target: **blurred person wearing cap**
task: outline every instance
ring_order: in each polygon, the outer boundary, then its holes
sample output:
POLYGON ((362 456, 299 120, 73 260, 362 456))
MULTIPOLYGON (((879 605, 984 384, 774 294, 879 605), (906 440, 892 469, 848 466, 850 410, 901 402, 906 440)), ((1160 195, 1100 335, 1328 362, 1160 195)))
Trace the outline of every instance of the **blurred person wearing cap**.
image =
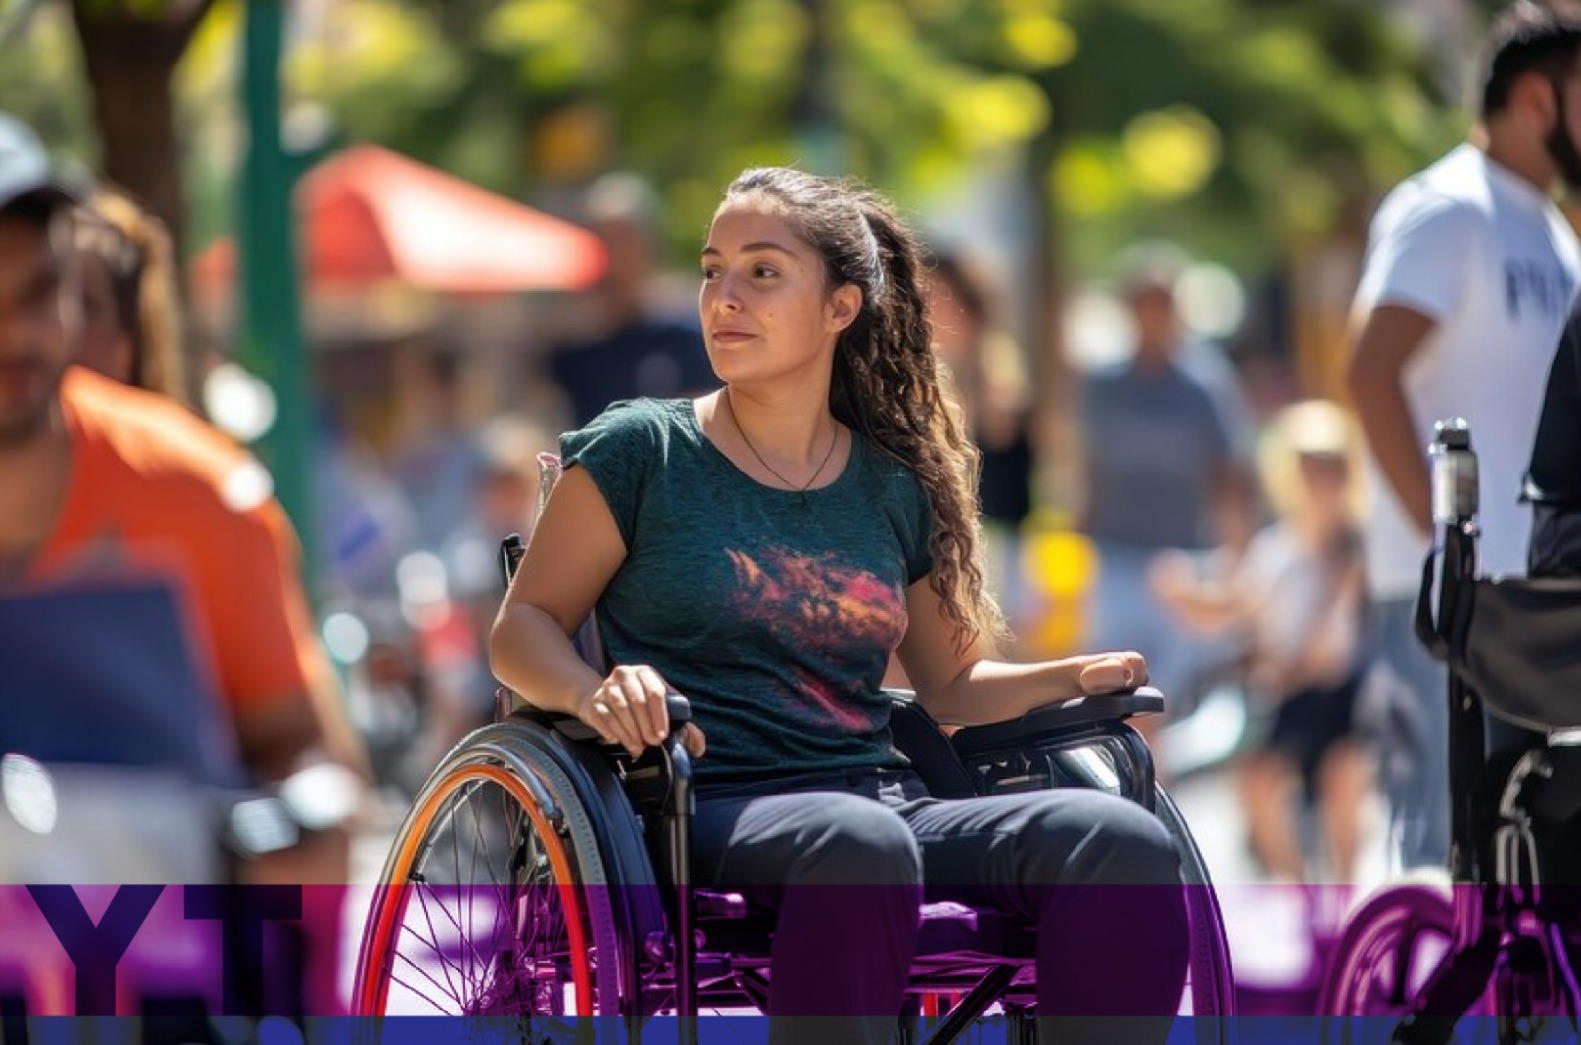
MULTIPOLYGON (((1418 644, 1411 627, 1414 602, 1433 533, 1427 453, 1435 422, 1457 416, 1469 421, 1482 471, 1480 555, 1485 573, 1520 574, 1525 567, 1530 521, 1518 498, 1543 393, 1543 380, 1581 275, 1581 247, 1552 197, 1561 186, 1581 187, 1581 20, 1574 5, 1516 3, 1493 22, 1485 45, 1476 125, 1469 140, 1389 192, 1374 216, 1353 311, 1353 339, 1347 382, 1368 446, 1372 496, 1364 531, 1371 612, 1380 664, 1376 687, 1393 720, 1405 724, 1390 744, 1386 782, 1398 829, 1398 856, 1404 867, 1443 866, 1450 852, 1448 709, 1444 669, 1418 644)), ((1489 741, 1502 747, 1502 728, 1494 723, 1489 741)))
MULTIPOLYGON (((21 123, 0 114, 0 590, 24 594, 95 579, 154 575, 170 585, 191 628, 188 643, 233 726, 240 758, 258 784, 282 782, 312 771, 319 816, 297 846, 248 863, 242 874, 251 881, 344 887, 348 874, 347 818, 358 802, 363 756, 339 706, 336 684, 316 639, 312 615, 298 577, 297 543, 265 470, 246 452, 165 395, 126 386, 80 366, 84 312, 82 257, 75 225, 86 218, 74 191, 59 177, 35 136, 21 123)), ((305 895, 304 927, 309 936, 303 1002, 313 1014, 336 1012, 338 893, 334 888, 305 895)), ((92 634, 67 638, 90 648, 92 634)))
POLYGON ((1285 882, 1312 882, 1316 876, 1304 853, 1292 807, 1295 791, 1318 812, 1332 882, 1352 883, 1360 846, 1362 801, 1371 783, 1370 759, 1356 726, 1355 711, 1364 661, 1361 627, 1363 579, 1360 539, 1359 438, 1349 417, 1333 402, 1312 399, 1286 408, 1272 418, 1258 451, 1259 471, 1276 519, 1258 532, 1224 583, 1204 584, 1192 566, 1175 558, 1160 558, 1150 575, 1153 589, 1181 620, 1205 635, 1237 628, 1248 634, 1248 685, 1259 705, 1257 739, 1240 762, 1238 777, 1251 848, 1267 873, 1285 882))
POLYGON ((1184 254, 1163 244, 1142 244, 1121 256, 1121 293, 1134 321, 1134 351, 1130 357, 1091 371, 1083 380, 1080 397, 1081 503, 1077 529, 1094 542, 1099 559, 1086 642, 1091 647, 1136 649, 1148 657, 1154 684, 1188 709, 1199 677, 1220 654, 1181 626, 1151 592, 1146 576, 1156 555, 1173 550, 1192 552, 1205 560, 1213 548, 1237 555, 1255 527, 1249 475, 1247 410, 1233 370, 1218 348, 1190 337, 1178 312, 1174 288, 1184 268, 1184 254))

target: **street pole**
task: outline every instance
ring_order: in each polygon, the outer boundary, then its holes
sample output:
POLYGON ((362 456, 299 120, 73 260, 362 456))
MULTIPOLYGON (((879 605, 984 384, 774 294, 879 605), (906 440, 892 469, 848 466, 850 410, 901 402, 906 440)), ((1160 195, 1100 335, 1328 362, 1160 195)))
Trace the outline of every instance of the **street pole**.
POLYGON ((280 72, 284 32, 284 0, 246 0, 242 86, 248 142, 240 186, 238 299, 241 304, 240 358, 245 367, 261 377, 273 390, 277 405, 276 423, 260 442, 259 453, 273 474, 278 498, 293 522, 302 544, 304 580, 313 595, 318 566, 311 483, 312 422, 307 361, 300 315, 295 216, 291 198, 299 166, 286 152, 282 141, 280 72))

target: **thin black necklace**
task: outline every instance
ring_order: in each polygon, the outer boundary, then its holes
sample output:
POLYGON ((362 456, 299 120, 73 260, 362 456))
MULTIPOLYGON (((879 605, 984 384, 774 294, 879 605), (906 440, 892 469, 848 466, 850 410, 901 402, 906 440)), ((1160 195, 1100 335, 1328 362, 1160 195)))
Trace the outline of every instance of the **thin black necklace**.
POLYGON ((807 504, 807 492, 823 471, 831 459, 839 441, 839 428, 836 424, 829 448, 821 462, 806 483, 798 486, 780 473, 769 464, 756 449, 740 424, 727 389, 724 393, 723 398, 731 417, 732 422, 749 450, 760 465, 784 484, 790 491, 798 495, 799 504, 803 506, 807 504))

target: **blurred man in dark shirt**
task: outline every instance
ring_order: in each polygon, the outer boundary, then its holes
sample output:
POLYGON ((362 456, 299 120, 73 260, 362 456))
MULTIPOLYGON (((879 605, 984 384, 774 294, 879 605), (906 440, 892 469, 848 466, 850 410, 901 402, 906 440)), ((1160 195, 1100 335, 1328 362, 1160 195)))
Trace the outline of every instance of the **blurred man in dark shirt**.
POLYGON ((590 342, 563 347, 549 360, 550 375, 568 397, 572 424, 582 426, 600 413, 610 402, 642 396, 665 398, 700 393, 717 385, 696 326, 688 322, 652 315, 648 298, 653 277, 657 216, 651 189, 634 175, 614 174, 605 176, 589 190, 587 208, 589 224, 603 239, 610 252, 610 267, 599 291, 603 334, 590 342))

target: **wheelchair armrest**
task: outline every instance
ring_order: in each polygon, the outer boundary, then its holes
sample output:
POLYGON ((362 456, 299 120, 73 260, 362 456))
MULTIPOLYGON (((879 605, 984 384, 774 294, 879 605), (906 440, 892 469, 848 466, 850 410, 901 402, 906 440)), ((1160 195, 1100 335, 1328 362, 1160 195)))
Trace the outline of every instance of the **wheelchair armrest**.
MULTIPOLYGON (((601 743, 598 733, 574 715, 540 709, 516 696, 516 705, 511 713, 555 730, 571 741, 601 743)), ((666 707, 672 732, 692 720, 689 700, 680 694, 671 692, 666 697, 666 707)))
POLYGON ((1129 717, 1162 713, 1164 706, 1163 694, 1150 687, 1142 687, 1132 691, 1091 695, 1035 708, 1015 720, 960 728, 950 738, 953 747, 964 758, 1073 739, 1093 732, 1111 731, 1129 717))

